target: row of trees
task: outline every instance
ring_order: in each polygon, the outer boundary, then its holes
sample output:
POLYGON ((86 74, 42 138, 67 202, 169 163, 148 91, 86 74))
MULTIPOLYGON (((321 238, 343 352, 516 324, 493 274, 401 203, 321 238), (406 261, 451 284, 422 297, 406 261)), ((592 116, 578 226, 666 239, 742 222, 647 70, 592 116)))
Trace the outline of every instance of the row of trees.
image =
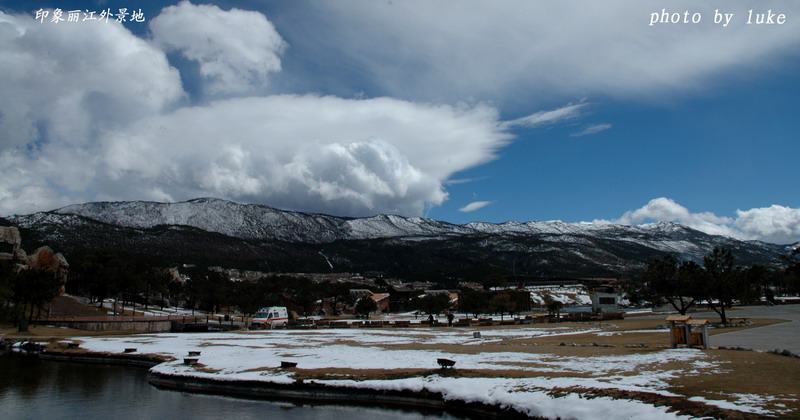
MULTIPOLYGON (((498 314, 502 317, 507 314, 512 315, 521 312, 530 310, 530 302, 529 293, 525 292, 511 291, 496 293, 473 291, 467 291, 460 295, 457 308, 454 308, 449 295, 444 293, 428 294, 412 299, 409 306, 413 310, 426 314, 433 314, 437 315, 451 311, 455 309, 466 314, 471 314, 477 318, 481 314, 498 314)), ((360 315, 368 317, 368 313, 376 311, 378 307, 374 300, 368 297, 363 297, 355 303, 355 312, 360 315)))
POLYGON ((161 306, 181 304, 187 308, 215 312, 234 307, 245 314, 254 314, 260 307, 285 304, 286 298, 290 298, 293 303, 301 307, 304 314, 310 315, 317 300, 329 299, 335 302, 355 303, 349 289, 361 287, 352 283, 315 282, 305 277, 283 276, 268 276, 252 281, 233 281, 222 272, 199 266, 180 269, 186 280, 179 279, 152 259, 125 260, 111 250, 97 250, 76 258, 66 287, 69 293, 90 297, 92 302, 100 302, 110 297, 125 305, 140 304, 146 309, 151 303, 161 306))
POLYGON ((461 294, 459 301, 458 310, 463 313, 472 314, 476 319, 481 314, 500 314, 502 319, 505 314, 513 315, 522 312, 529 311, 531 307, 530 296, 530 292, 510 290, 497 293, 493 293, 477 291, 467 291, 461 294))
MULTIPOLYGON (((124 304, 159 305, 175 305, 179 302, 189 308, 216 311, 235 306, 244 314, 254 314, 260 306, 284 305, 288 297, 309 316, 318 300, 328 300, 335 309, 337 303, 355 304, 357 312, 366 314, 375 310, 372 299, 355 300, 349 290, 363 286, 351 283, 314 282, 305 277, 271 276, 252 281, 232 281, 222 273, 202 267, 194 267, 182 270, 188 279, 184 283, 151 259, 126 260, 109 250, 98 250, 76 257, 71 268, 67 291, 72 294, 87 296, 98 302, 108 298, 122 300, 124 304)), ((737 267, 730 249, 714 248, 700 264, 667 256, 650 262, 642 276, 626 285, 626 290, 632 301, 657 305, 668 304, 682 314, 701 302, 707 302, 726 321, 726 309, 735 302, 750 303, 764 296, 771 300, 773 293, 800 294, 800 248, 788 258, 785 270, 771 270, 761 266, 737 267)), ((55 296, 61 286, 50 272, 27 270, 16 273, 8 263, 0 267, 0 302, 6 315, 18 320, 25 311, 32 317, 35 308, 41 308, 55 296)), ((513 314, 530 310, 530 301, 528 292, 507 290, 498 292, 465 291, 460 297, 457 310, 477 317, 481 314, 513 314)), ((412 299, 411 308, 429 314, 438 314, 451 310, 449 297, 443 293, 412 299)), ((557 313, 560 309, 557 302, 548 302, 548 310, 557 313)))
POLYGON ((25 269, 18 272, 11 261, 3 261, 0 265, 0 301, 2 318, 13 320, 14 324, 19 326, 21 331, 26 331, 28 323, 33 321, 35 316, 38 317, 39 313, 45 309, 45 305, 54 299, 58 295, 63 284, 56 276, 54 272, 44 269, 25 269))
POLYGON ((117 304, 120 300, 125 304, 133 304, 140 303, 147 309, 151 302, 148 298, 156 295, 159 299, 157 304, 162 307, 183 295, 184 291, 183 284, 172 276, 167 270, 159 267, 156 261, 150 258, 141 258, 133 260, 125 260, 110 250, 97 250, 88 254, 79 256, 75 261, 70 270, 70 277, 66 287, 68 293, 89 297, 91 302, 96 302, 100 303, 107 298, 114 298, 117 304))
POLYGON ((704 257, 701 265, 692 261, 681 261, 670 255, 652 261, 639 279, 628 282, 625 289, 632 302, 646 302, 656 306, 668 304, 681 314, 685 315, 688 310, 702 302, 719 314, 722 324, 727 322, 726 309, 737 303, 754 303, 764 296, 769 300, 773 298, 775 289, 790 293, 799 293, 800 265, 794 258, 799 253, 796 249, 786 269, 782 271, 770 270, 762 266, 740 267, 734 265, 734 258, 731 249, 716 247, 704 257))
POLYGON ((318 301, 329 300, 335 310, 336 303, 345 303, 349 305, 355 303, 355 299, 349 291, 360 286, 353 283, 315 282, 305 277, 283 276, 266 276, 253 281, 232 281, 219 272, 202 268, 186 269, 187 277, 186 290, 189 307, 210 311, 217 311, 225 307, 237 307, 243 314, 253 314, 262 306, 284 305, 288 299, 301 308, 301 315, 312 315, 318 301))

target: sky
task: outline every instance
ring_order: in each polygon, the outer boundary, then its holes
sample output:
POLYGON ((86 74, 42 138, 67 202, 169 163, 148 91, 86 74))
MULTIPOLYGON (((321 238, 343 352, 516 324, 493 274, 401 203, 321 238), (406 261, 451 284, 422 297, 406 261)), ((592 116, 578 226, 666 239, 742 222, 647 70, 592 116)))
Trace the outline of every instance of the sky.
POLYGON ((90 201, 148 200, 169 202, 208 196, 293 210, 357 217, 384 213, 427 217, 454 223, 544 220, 634 224, 671 220, 710 233, 784 244, 800 241, 800 193, 796 173, 800 147, 800 3, 782 0, 583 0, 295 1, 261 0, 208 2, 85 0, 0 1, 0 215, 25 214, 90 201))

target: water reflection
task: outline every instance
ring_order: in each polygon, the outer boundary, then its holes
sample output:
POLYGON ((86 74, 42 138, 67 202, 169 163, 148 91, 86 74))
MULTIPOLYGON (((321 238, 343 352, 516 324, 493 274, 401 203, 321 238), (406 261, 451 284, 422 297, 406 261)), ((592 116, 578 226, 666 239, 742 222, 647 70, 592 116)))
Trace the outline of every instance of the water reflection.
POLYGON ((244 419, 263 420, 278 417, 289 420, 321 420, 332 419, 363 420, 381 418, 412 420, 459 419, 449 414, 432 414, 375 408, 332 406, 297 406, 293 404, 241 399, 159 390, 148 384, 146 368, 43 361, 34 356, 6 353, 0 355, 0 405, 3 419, 68 419, 97 420, 104 418, 118 420, 151 419, 169 420, 188 418, 195 420, 244 419))

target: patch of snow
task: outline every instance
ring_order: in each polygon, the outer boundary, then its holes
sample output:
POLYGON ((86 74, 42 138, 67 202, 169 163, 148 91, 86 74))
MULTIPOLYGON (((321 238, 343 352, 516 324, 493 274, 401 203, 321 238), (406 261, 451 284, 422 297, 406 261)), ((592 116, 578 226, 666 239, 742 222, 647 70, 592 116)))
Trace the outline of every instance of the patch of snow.
POLYGON ((317 381, 326 384, 379 389, 426 390, 442 393, 446 398, 481 402, 511 407, 529 415, 568 418, 605 418, 625 416, 672 419, 681 417, 645 403, 605 398, 584 399, 574 394, 557 398, 546 394, 552 387, 610 388, 670 395, 667 380, 682 373, 660 369, 665 362, 684 362, 689 367, 715 367, 716 363, 697 349, 675 349, 621 356, 561 357, 545 353, 507 352, 481 352, 479 346, 466 354, 432 349, 410 350, 397 345, 477 344, 488 340, 574 334, 598 329, 578 330, 556 328, 537 328, 481 329, 482 339, 474 339, 471 331, 414 329, 390 330, 343 330, 269 331, 203 334, 148 334, 125 337, 80 337, 84 349, 100 352, 123 353, 125 348, 136 347, 138 353, 150 353, 174 357, 175 361, 161 364, 153 368, 153 372, 228 380, 248 380, 281 383, 293 383, 292 373, 278 369, 282 361, 296 362, 301 369, 343 368, 352 369, 437 369, 437 358, 455 359, 458 368, 477 370, 516 370, 530 372, 561 372, 568 376, 551 378, 541 377, 517 379, 497 378, 452 378, 433 375, 395 380, 352 381, 344 379, 317 381), (181 363, 189 351, 202 351, 198 361, 206 367, 201 371, 181 363))

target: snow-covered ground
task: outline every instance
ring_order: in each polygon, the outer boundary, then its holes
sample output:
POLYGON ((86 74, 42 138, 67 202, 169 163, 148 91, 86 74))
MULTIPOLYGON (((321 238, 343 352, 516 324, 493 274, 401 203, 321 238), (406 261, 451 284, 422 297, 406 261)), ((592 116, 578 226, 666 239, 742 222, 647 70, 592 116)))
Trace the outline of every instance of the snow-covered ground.
MULTIPOLYGON (((81 347, 91 351, 121 353, 127 348, 136 348, 138 353, 149 353, 175 357, 175 361, 167 362, 152 368, 154 372, 227 380, 252 380, 279 383, 293 383, 294 371, 278 369, 282 361, 296 362, 301 370, 331 368, 359 370, 374 369, 436 369, 438 357, 454 360, 458 369, 493 371, 515 371, 519 377, 455 377, 437 374, 390 380, 351 380, 345 376, 313 381, 317 383, 358 388, 440 392, 445 398, 502 405, 533 416, 585 419, 622 418, 673 419, 688 418, 640 401, 614 399, 606 397, 584 398, 574 393, 558 396, 550 393, 553 389, 575 387, 643 392, 667 396, 678 396, 669 391, 668 378, 686 375, 700 375, 725 368, 702 351, 691 349, 672 349, 613 356, 574 357, 553 355, 546 352, 503 351, 481 351, 480 345, 510 338, 527 338, 580 332, 597 333, 588 325, 583 331, 562 327, 543 328, 481 329, 481 338, 475 338, 470 330, 384 329, 278 330, 251 332, 204 334, 153 334, 122 337, 80 337, 81 347), (183 359, 190 351, 202 351, 198 362, 203 366, 183 365, 183 359), (448 351, 435 350, 436 346, 452 349, 448 351), (409 350, 411 344, 421 347, 409 350)), ((740 399, 735 409, 764 414, 761 400, 749 397, 740 399)), ((702 399, 704 403, 730 407, 731 402, 702 399)))
POLYGON ((137 316, 172 316, 177 315, 188 316, 192 315, 201 316, 224 316, 224 314, 212 314, 179 307, 164 307, 163 309, 157 305, 149 305, 145 311, 145 306, 140 304, 135 306, 131 305, 123 305, 122 301, 118 301, 115 306, 115 302, 113 298, 108 298, 103 300, 102 308, 110 315, 113 315, 116 307, 116 312, 130 314, 135 311, 137 316))
POLYGON ((591 305, 592 303, 589 293, 583 285, 566 285, 564 286, 530 286, 525 288, 531 293, 531 300, 534 305, 544 305, 546 295, 554 300, 560 302, 566 306, 575 305, 591 305))

